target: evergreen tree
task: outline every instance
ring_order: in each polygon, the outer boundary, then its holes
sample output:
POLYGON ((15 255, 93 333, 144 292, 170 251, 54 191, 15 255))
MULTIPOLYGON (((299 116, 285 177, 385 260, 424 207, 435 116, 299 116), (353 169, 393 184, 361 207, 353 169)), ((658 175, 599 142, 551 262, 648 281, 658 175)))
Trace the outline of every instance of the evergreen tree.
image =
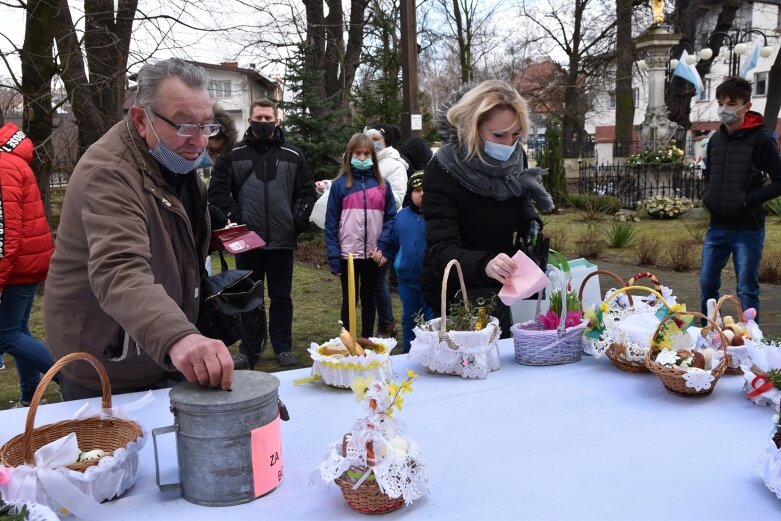
POLYGON ((353 88, 353 102, 356 113, 355 123, 358 130, 362 130, 363 126, 377 122, 399 125, 402 108, 401 71, 401 57, 399 39, 397 32, 399 11, 395 2, 386 9, 378 9, 379 5, 375 4, 371 18, 367 25, 368 32, 361 57, 363 76, 361 83, 353 88))
POLYGON ((331 179, 337 175, 341 162, 341 158, 350 136, 350 130, 336 95, 325 99, 319 97, 315 91, 302 87, 319 81, 324 73, 305 66, 310 48, 303 42, 287 62, 286 84, 294 94, 292 101, 280 103, 280 108, 285 111, 284 125, 287 140, 302 148, 316 180, 331 179))
POLYGON ((566 201, 568 191, 567 187, 566 172, 563 159, 562 140, 562 134, 561 127, 558 121, 549 119, 546 125, 545 142, 545 146, 538 160, 538 167, 548 169, 548 174, 543 177, 543 183, 547 191, 551 194, 557 207, 559 207, 566 201))

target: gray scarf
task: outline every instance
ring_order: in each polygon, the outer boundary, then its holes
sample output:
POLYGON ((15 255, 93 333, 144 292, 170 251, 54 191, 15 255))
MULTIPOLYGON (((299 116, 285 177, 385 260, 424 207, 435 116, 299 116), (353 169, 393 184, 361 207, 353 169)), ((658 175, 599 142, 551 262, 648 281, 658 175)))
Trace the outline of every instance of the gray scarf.
POLYGON ((465 152, 455 143, 444 143, 435 156, 442 166, 463 186, 474 193, 500 201, 523 196, 533 200, 539 209, 544 212, 552 210, 554 206, 551 196, 545 191, 540 178, 546 172, 538 168, 524 169, 522 152, 520 146, 516 147, 509 159, 503 162, 486 155, 482 161, 477 155, 467 161, 463 159, 465 152))

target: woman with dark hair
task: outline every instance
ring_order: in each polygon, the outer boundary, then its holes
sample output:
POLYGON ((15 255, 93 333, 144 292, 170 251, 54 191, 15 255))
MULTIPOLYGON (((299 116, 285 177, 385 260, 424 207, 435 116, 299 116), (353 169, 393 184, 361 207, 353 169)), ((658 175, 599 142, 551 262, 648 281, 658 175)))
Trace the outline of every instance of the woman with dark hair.
MULTIPOLYGON (((553 201, 542 185, 540 169, 527 169, 527 157, 520 143, 530 127, 526 102, 511 85, 503 81, 490 80, 454 93, 440 112, 439 127, 442 145, 425 169, 423 187, 426 197, 422 208, 426 226, 427 251, 421 281, 426 300, 435 311, 440 311, 440 295, 444 268, 450 260, 457 259, 461 265, 470 299, 489 298, 497 294, 517 267, 511 257, 520 249, 528 248, 542 224, 534 206, 543 211, 553 210, 553 201)), ((511 322, 509 308, 496 299, 497 307, 492 313, 499 319, 503 337, 509 336, 511 322)), ((458 285, 455 273, 451 273, 448 289, 449 300, 453 298, 458 285)))

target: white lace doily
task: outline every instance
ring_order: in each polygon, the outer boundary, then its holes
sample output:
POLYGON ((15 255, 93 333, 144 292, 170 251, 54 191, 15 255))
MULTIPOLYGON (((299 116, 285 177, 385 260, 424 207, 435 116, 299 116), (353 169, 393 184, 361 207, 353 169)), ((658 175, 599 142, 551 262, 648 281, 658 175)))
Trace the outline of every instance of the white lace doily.
POLYGON ((415 338, 412 342, 409 356, 411 360, 418 361, 428 370, 436 373, 460 375, 465 378, 472 378, 483 379, 491 372, 500 369, 498 346, 500 331, 498 319, 492 316, 487 327, 479 331, 452 331, 447 333, 458 349, 453 349, 444 341, 440 341, 438 334, 440 319, 435 319, 428 322, 430 329, 414 328, 415 338))
POLYGON ((685 373, 682 375, 686 383, 686 387, 693 388, 697 391, 706 390, 711 388, 711 385, 715 378, 711 372, 698 368, 691 367, 687 369, 685 373))

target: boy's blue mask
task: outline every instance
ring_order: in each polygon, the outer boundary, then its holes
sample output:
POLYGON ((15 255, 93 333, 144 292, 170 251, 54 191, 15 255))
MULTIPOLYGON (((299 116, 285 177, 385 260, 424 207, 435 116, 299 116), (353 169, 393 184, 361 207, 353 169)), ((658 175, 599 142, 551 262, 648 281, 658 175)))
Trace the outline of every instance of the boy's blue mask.
POLYGON ((357 157, 351 157, 351 165, 354 169, 361 170, 369 170, 372 168, 373 162, 372 158, 370 157, 366 159, 362 160, 355 158, 357 157))

